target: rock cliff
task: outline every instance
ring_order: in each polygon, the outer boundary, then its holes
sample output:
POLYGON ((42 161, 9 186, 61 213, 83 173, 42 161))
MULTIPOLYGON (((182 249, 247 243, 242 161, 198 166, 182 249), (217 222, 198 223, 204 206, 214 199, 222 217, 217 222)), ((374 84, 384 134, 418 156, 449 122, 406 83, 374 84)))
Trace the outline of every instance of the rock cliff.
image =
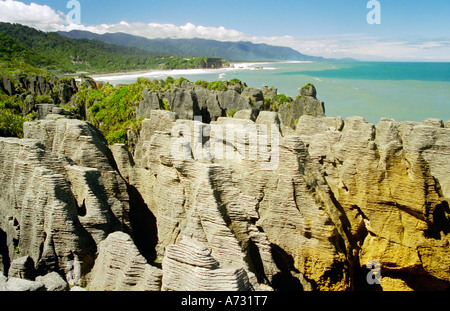
POLYGON ((306 115, 321 117, 325 116, 324 103, 316 99, 317 92, 313 85, 308 85, 299 90, 301 95, 294 99, 288 98, 281 102, 277 100, 277 90, 273 88, 269 90, 265 86, 263 89, 251 88, 241 81, 232 83, 226 82, 222 84, 220 89, 209 88, 184 80, 180 85, 172 85, 172 88, 164 92, 147 89, 143 91, 143 99, 139 104, 137 111, 137 117, 149 117, 152 110, 164 109, 177 113, 179 118, 192 120, 196 117, 202 117, 202 121, 207 123, 240 111, 250 111, 248 118, 255 121, 261 111, 276 110, 279 114, 282 128, 290 128, 295 129, 296 123, 301 116, 306 115))
POLYGON ((448 240, 450 212, 448 208, 448 174, 449 140, 450 130, 434 119, 421 123, 400 123, 385 119, 375 126, 358 117, 348 119, 305 116, 301 117, 296 128, 296 135, 277 135, 279 140, 279 166, 270 170, 262 169, 261 164, 269 160, 263 154, 252 160, 249 153, 251 145, 245 135, 226 142, 231 150, 231 157, 223 158, 213 153, 223 142, 214 135, 235 129, 236 133, 246 127, 280 123, 276 113, 261 113, 256 121, 226 118, 220 118, 208 125, 193 121, 181 120, 173 113, 164 111, 152 111, 149 119, 145 120, 133 163, 123 168, 124 173, 138 190, 158 220, 158 254, 163 257, 172 246, 180 244, 186 237, 201 242, 222 267, 244 268, 254 289, 262 282, 280 290, 285 284, 306 289, 333 290, 346 290, 364 287, 367 273, 364 267, 372 261, 380 262, 382 269, 381 287, 386 290, 397 289, 444 289, 449 287, 448 240), (187 157, 180 162, 171 150, 175 140, 183 136, 179 131, 183 129, 188 132, 210 133, 201 140, 202 151, 196 150, 195 137, 188 140, 187 157))
MULTIPOLYGON (((260 92, 230 90, 207 93, 201 87, 185 88, 162 94, 146 91, 140 110, 146 116, 133 154, 125 145, 108 146, 100 132, 87 122, 51 116, 44 120, 26 123, 24 127, 24 139, 0 138, 0 269, 6 277, 0 277, 0 289, 47 290, 54 288, 67 289, 64 283, 93 290, 370 290, 444 290, 450 288, 450 160, 450 130, 442 121, 430 119, 423 122, 397 122, 384 118, 376 126, 359 117, 348 118, 326 117, 321 103, 316 117, 298 113, 294 126, 279 112, 254 110, 260 92), (373 261, 379 265, 381 274, 379 285, 367 281, 373 261), (223 116, 223 103, 228 100, 239 110, 233 118, 223 116), (205 116, 205 110, 210 115, 209 123, 193 120, 196 113, 205 116), (174 111, 159 110, 163 98, 168 100, 174 111)), ((301 96, 297 99, 303 108, 317 101, 314 88, 301 89, 301 96)))
MULTIPOLYGON (((51 96, 51 100, 55 105, 68 103, 73 95, 77 92, 79 87, 74 79, 60 79, 55 76, 32 75, 16 74, 11 78, 5 77, 5 76, 0 79, 0 89, 6 94, 10 96, 17 95, 22 96, 24 101, 27 95, 32 95, 39 96, 46 95, 51 96)), ((35 109, 35 107, 27 107, 26 115, 35 109)))

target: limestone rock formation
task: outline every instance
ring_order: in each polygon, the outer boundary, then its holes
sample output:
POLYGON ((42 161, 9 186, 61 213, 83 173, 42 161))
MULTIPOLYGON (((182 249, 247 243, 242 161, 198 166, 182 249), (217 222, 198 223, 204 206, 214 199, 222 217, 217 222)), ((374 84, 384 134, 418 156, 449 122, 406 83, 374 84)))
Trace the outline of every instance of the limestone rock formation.
POLYGON ((50 272, 50 273, 44 276, 40 276, 36 278, 36 282, 41 282, 45 285, 46 291, 66 291, 70 288, 68 284, 58 273, 54 272, 50 272))
POLYGON ((300 95, 295 98, 291 103, 284 104, 279 107, 279 114, 281 119, 284 126, 295 129, 300 117, 305 116, 321 117, 325 117, 325 108, 324 103, 320 101, 316 98, 317 92, 315 86, 311 84, 309 84, 304 87, 299 89, 300 95))
POLYGON ((146 117, 133 153, 124 145, 108 146, 100 133, 89 123, 60 116, 24 124, 24 139, 0 138, 0 290, 67 290, 67 285, 95 290, 325 290, 377 289, 390 290, 444 290, 450 288, 450 128, 440 120, 430 119, 420 122, 400 122, 383 118, 376 126, 359 117, 324 117, 323 104, 317 100, 315 88, 311 85, 301 90, 301 98, 290 101, 292 114, 261 110, 257 103, 264 105, 264 96, 277 96, 277 91, 265 88, 262 93, 238 87, 223 91, 206 92, 204 88, 183 81, 183 89, 145 95, 140 110, 146 117), (381 274, 380 285, 372 286, 366 280, 372 262, 379 264, 381 274), (160 110, 164 98, 177 112, 160 110), (309 103, 318 109, 313 115, 304 115, 309 103), (238 110, 234 118, 224 117, 230 107, 238 110))
POLYGON ((34 280, 26 278, 9 276, 8 278, 0 274, 0 292, 5 291, 11 291, 15 292, 22 291, 66 291, 70 288, 68 284, 57 272, 52 272, 44 276, 39 276, 34 280))
POLYGON ((215 121, 217 118, 225 116, 228 111, 237 110, 252 109, 253 107, 249 96, 242 95, 240 87, 235 89, 230 89, 226 91, 211 91, 199 86, 196 86, 192 83, 184 83, 182 87, 175 87, 165 92, 158 91, 153 92, 148 89, 144 90, 143 97, 145 98, 141 102, 137 111, 138 117, 144 116, 149 117, 151 110, 163 108, 166 101, 169 110, 175 112, 182 119, 194 120, 194 116, 202 116, 205 122, 215 121))
POLYGON ((314 161, 318 164, 336 200, 346 215, 347 232, 352 248, 358 252, 360 265, 365 265, 372 261, 380 262, 383 276, 381 286, 385 289, 397 289, 400 285, 414 289, 447 288, 450 274, 448 267, 449 250, 448 245, 450 229, 450 211, 448 207, 448 178, 449 158, 448 141, 450 133, 447 129, 427 122, 419 123, 410 122, 398 123, 392 120, 383 119, 375 126, 358 117, 348 118, 341 132, 327 125, 328 121, 302 117, 297 128, 298 133, 308 146, 309 153, 314 161))
POLYGON ((33 260, 28 256, 23 256, 25 257, 18 258, 12 261, 9 270, 8 276, 10 277, 14 277, 18 278, 31 280, 35 278, 36 273, 33 260))
POLYGON ((47 151, 41 143, 35 140, 2 139, 0 141, 0 162, 2 174, 0 179, 0 183, 3 190, 0 196, 1 208, 0 226, 6 235, 7 257, 11 261, 18 257, 29 256, 33 261, 38 272, 43 273, 50 270, 60 270, 65 271, 68 262, 76 259, 83 263, 82 269, 87 269, 91 263, 95 245, 92 239, 81 225, 78 218, 77 207, 73 196, 70 191, 70 186, 64 176, 64 161, 47 151))
MULTIPOLYGON (((36 75, 14 74, 13 78, 3 77, 0 80, 0 89, 10 96, 15 95, 23 96, 24 100, 28 94, 39 96, 44 95, 51 96, 52 101, 55 105, 68 103, 73 95, 79 90, 75 79, 59 79, 55 76, 51 77, 47 77, 42 75, 36 75)), ((29 106, 27 110, 34 111, 33 107, 29 106)))
MULTIPOLYGON (((189 81, 183 81, 180 86, 172 84, 172 88, 166 91, 153 91, 149 89, 145 89, 143 93, 143 99, 140 103, 137 112, 138 118, 142 116, 149 118, 152 110, 167 109, 177 114, 180 119, 185 119, 192 120, 197 116, 201 116, 204 123, 209 123, 227 115, 232 112, 251 111, 250 117, 254 122, 261 111, 269 110, 271 107, 265 107, 265 96, 272 103, 276 103, 277 89, 264 87, 263 90, 255 88, 250 88, 241 82, 234 85, 228 85, 228 90, 210 90, 202 86, 197 86, 189 81)), ((279 108, 279 117, 283 125, 291 128, 295 128, 296 122, 302 115, 308 115, 320 117, 325 116, 324 103, 317 100, 315 86, 309 85, 310 91, 301 90, 302 97, 293 100, 290 98, 288 103, 281 104, 279 108)), ((239 113, 237 118, 242 118, 239 113)))
POLYGON ((24 292, 45 291, 45 284, 41 282, 36 282, 34 281, 17 278, 10 278, 3 282, 0 279, 0 291, 22 292, 24 292))
POLYGON ((0 81, 0 89, 8 95, 11 96, 16 94, 15 88, 13 83, 10 79, 6 77, 2 77, 2 78, 0 81))
POLYGON ((101 135, 88 123, 76 120, 60 119, 53 121, 42 121, 24 124, 26 139, 0 138, 0 167, 1 171, 0 184, 3 190, 0 196, 0 229, 5 238, 1 249, 7 250, 2 256, 3 261, 14 275, 14 259, 25 256, 30 258, 38 275, 43 275, 50 271, 55 271, 65 275, 73 272, 75 262, 78 266, 80 277, 77 281, 84 283, 83 278, 92 267, 98 243, 107 237, 109 233, 119 230, 132 232, 129 216, 129 201, 127 185, 115 168, 115 162, 101 135))
MULTIPOLYGON (((90 183, 89 188, 96 187, 101 189, 107 196, 93 199, 99 204, 105 202, 113 215, 111 220, 105 219, 104 223, 108 226, 120 226, 130 227, 130 223, 128 215, 129 209, 129 200, 126 183, 118 173, 116 168, 116 164, 106 142, 100 132, 88 123, 80 120, 59 119, 57 120, 46 120, 35 122, 24 123, 24 134, 25 138, 36 139, 40 141, 51 153, 59 157, 63 157, 70 165, 79 167, 73 167, 67 172, 69 183, 76 183, 75 179, 79 178, 83 178, 90 183)), ((93 191, 83 189, 84 194, 77 194, 75 198, 81 209, 90 209, 87 205, 90 199, 86 197, 93 191)))
POLYGON ((194 121, 180 120, 172 113, 152 111, 150 118, 145 124, 134 157, 134 165, 129 164, 127 170, 131 184, 137 188, 157 219, 158 233, 158 254, 163 257, 186 237, 201 243, 221 267, 243 268, 249 276, 254 274, 258 282, 277 288, 288 282, 302 288, 343 290, 355 288, 364 277, 364 266, 374 259, 384 267, 383 289, 448 287, 448 269, 438 270, 447 263, 432 261, 431 256, 447 257, 446 250, 449 218, 447 190, 448 129, 427 120, 423 124, 397 123, 391 120, 382 120, 377 127, 357 117, 347 119, 305 116, 300 118, 295 135, 270 134, 269 126, 281 124, 276 113, 261 113, 256 123, 248 119, 220 118, 209 125, 194 121), (261 164, 274 159, 269 147, 267 151, 251 157, 252 139, 271 142, 272 137, 279 141, 278 165, 269 170, 262 169, 261 164), (233 131, 235 139, 224 141, 223 133, 233 131), (231 153, 225 157, 219 152, 226 150, 231 153), (411 281, 417 275, 421 281, 411 281), (197 138, 194 133, 203 133, 197 138))
POLYGON ((243 270, 249 275, 255 275, 257 282, 250 276, 251 285, 257 288, 258 282, 281 288, 283 283, 289 281, 310 288, 311 284, 306 279, 314 280, 318 286, 330 285, 343 290, 349 283, 345 278, 331 285, 322 271, 333 270, 337 263, 345 265, 345 252, 338 243, 341 238, 325 208, 310 192, 313 182, 302 174, 303 166, 299 166, 300 159, 306 156, 306 149, 297 137, 281 139, 277 114, 272 112, 263 112, 257 121, 221 118, 209 126, 198 122, 157 117, 161 112, 153 112, 148 122, 163 131, 156 131, 154 127, 144 126, 135 156, 135 171, 129 181, 141 192, 145 201, 155 215, 158 228, 158 256, 165 256, 173 244, 178 245, 184 236, 204 243, 220 266, 243 270), (249 137, 237 135, 237 139, 224 141, 218 134, 230 131, 245 133, 246 129, 255 129, 253 133, 258 141, 271 142, 268 149, 253 159, 249 152, 252 144, 249 137), (203 142, 195 147, 196 137, 190 137, 181 144, 181 150, 172 150, 175 142, 186 137, 189 132, 209 133, 209 149, 203 142), (278 164, 273 170, 264 169, 264 164, 270 164, 274 160, 270 146, 275 147, 272 142, 281 141, 278 164), (226 150, 228 145, 231 158, 224 157, 217 151, 226 150), (151 122, 153 119, 164 120, 164 124, 151 122), (273 124, 276 131, 270 129, 273 124))
POLYGON ((106 239, 99 243, 98 254, 95 264, 89 277, 88 290, 95 291, 159 291, 161 288, 161 279, 162 275, 161 270, 148 264, 145 258, 139 252, 130 236, 122 232, 113 232, 106 239))
POLYGON ((200 245, 194 240, 184 238, 179 244, 169 246, 164 257, 163 267, 162 290, 169 291, 247 291, 252 289, 247 274, 243 268, 238 269, 234 268, 220 268, 220 264, 211 256, 210 250, 206 247, 200 245))

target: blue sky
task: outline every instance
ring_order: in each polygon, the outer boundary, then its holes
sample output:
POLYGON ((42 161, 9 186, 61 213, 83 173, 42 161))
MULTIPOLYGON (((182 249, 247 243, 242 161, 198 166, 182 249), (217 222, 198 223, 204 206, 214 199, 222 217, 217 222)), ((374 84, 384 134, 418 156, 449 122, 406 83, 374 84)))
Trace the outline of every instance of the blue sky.
MULTIPOLYGON (((450 0, 379 0, 381 7, 381 25, 368 25, 366 17, 370 10, 366 8, 368 0, 281 0, 277 1, 259 0, 230 0, 219 2, 201 0, 177 1, 128 0, 124 1, 88 0, 79 0, 81 7, 81 23, 78 27, 65 25, 60 22, 46 23, 43 15, 40 21, 23 18, 25 24, 36 24, 45 30, 64 29, 83 29, 101 33, 121 31, 148 37, 204 37, 210 39, 237 41, 246 40, 255 42, 290 46, 306 54, 334 57, 351 57, 370 60, 413 60, 450 61, 450 0)), ((25 11, 28 6, 32 12, 30 4, 45 5, 60 15, 69 13, 66 0, 42 0, 26 1, 2 0, 0 4, 9 3, 9 8, 25 11), (27 6, 19 6, 20 2, 27 6)), ((21 19, 12 15, 9 19, 21 19)))

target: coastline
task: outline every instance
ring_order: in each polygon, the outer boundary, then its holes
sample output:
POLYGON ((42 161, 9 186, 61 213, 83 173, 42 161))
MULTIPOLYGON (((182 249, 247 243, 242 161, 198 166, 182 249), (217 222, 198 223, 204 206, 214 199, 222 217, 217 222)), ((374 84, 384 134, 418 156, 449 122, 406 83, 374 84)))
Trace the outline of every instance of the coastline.
POLYGON ((187 74, 185 75, 199 74, 211 72, 217 71, 216 72, 223 71, 225 68, 221 69, 183 69, 161 70, 132 71, 121 73, 114 73, 93 75, 89 76, 96 81, 111 81, 127 79, 135 79, 143 77, 145 78, 156 79, 163 76, 166 77, 173 75, 175 76, 180 75, 187 74))
POLYGON ((312 82, 320 92, 319 99, 327 104, 327 116, 334 116, 348 117, 356 115, 361 116, 373 124, 377 124, 381 118, 388 118, 400 121, 423 121, 423 116, 437 119, 450 120, 450 114, 448 108, 448 100, 450 96, 450 80, 447 69, 450 64, 446 65, 407 63, 389 63, 367 62, 356 63, 296 62, 269 62, 239 63, 230 63, 236 67, 231 68, 200 70, 150 70, 146 71, 138 70, 130 72, 100 74, 93 76, 94 80, 109 83, 113 85, 124 85, 134 83, 140 77, 165 80, 169 75, 176 79, 183 77, 191 81, 204 80, 209 82, 230 80, 235 78, 244 82, 250 87, 260 88, 264 85, 277 88, 279 92, 293 98, 298 95, 298 87, 312 82), (256 70, 255 67, 263 67, 263 70, 256 70), (407 70, 393 70, 398 68, 406 68, 407 70))
POLYGON ((169 72, 175 75, 179 75, 188 74, 186 75, 209 73, 221 73, 229 71, 244 70, 273 70, 277 68, 271 67, 265 67, 264 65, 272 64, 287 63, 311 63, 313 62, 293 61, 279 61, 269 62, 265 61, 263 62, 236 62, 230 63, 230 67, 219 68, 213 69, 206 68, 196 69, 156 69, 142 70, 118 72, 102 73, 95 74, 89 76, 97 81, 101 81, 105 79, 119 80, 125 78, 134 78, 145 77, 154 78, 158 76, 170 76, 169 72))

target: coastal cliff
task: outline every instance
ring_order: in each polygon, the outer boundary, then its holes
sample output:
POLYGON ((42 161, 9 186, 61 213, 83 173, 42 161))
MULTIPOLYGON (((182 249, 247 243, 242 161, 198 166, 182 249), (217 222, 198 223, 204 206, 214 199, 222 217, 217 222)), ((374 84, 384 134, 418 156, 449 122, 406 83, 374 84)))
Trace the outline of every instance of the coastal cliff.
POLYGON ((440 120, 428 119, 423 122, 400 122, 383 118, 376 126, 359 117, 325 117, 324 104, 317 99, 317 92, 311 84, 300 89, 301 96, 287 101, 281 100, 274 89, 248 89, 241 83, 224 90, 210 89, 184 81, 184 86, 160 91, 144 90, 142 99, 137 105, 137 117, 144 117, 133 147, 123 144, 108 145, 102 133, 87 121, 69 119, 63 114, 50 114, 45 119, 24 124, 24 138, 0 138, 0 271, 0 289, 50 290, 54 283, 91 290, 431 290, 450 289, 450 174, 450 128, 440 120), (379 266, 378 274, 368 283, 374 262, 379 266), (194 117, 202 115, 202 123, 194 117), (232 138, 224 138, 231 132, 232 138))

